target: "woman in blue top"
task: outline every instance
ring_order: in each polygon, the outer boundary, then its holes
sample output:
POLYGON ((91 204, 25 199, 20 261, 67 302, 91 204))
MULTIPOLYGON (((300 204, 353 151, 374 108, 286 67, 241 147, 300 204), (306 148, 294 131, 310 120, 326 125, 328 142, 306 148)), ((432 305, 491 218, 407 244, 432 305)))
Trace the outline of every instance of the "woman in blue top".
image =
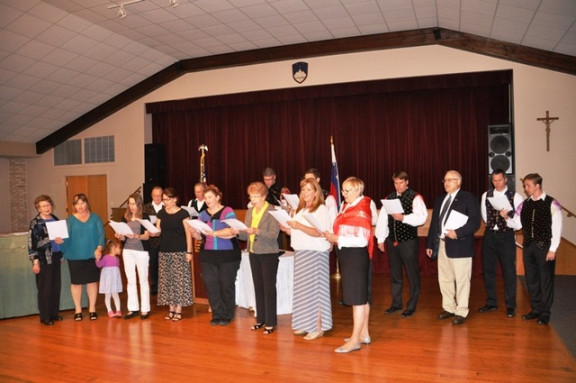
POLYGON ((70 271, 71 283, 71 292, 75 307, 74 320, 79 321, 83 320, 81 301, 82 285, 86 285, 88 294, 90 319, 94 320, 98 318, 96 311, 96 301, 98 293, 99 270, 95 262, 96 258, 101 258, 105 240, 104 228, 100 217, 90 211, 90 205, 85 194, 81 193, 75 195, 73 199, 73 214, 67 218, 67 222, 69 238, 65 239, 61 247, 65 258, 68 262, 70 271))
POLYGON ((222 193, 216 186, 210 185, 204 191, 204 200, 208 208, 200 213, 199 220, 207 224, 213 230, 202 233, 190 228, 193 237, 202 242, 199 258, 201 266, 201 275, 206 288, 210 306, 212 310, 212 316, 211 325, 227 326, 234 317, 235 303, 235 282, 241 259, 241 252, 236 239, 229 226, 221 220, 237 217, 232 208, 221 204, 222 193))

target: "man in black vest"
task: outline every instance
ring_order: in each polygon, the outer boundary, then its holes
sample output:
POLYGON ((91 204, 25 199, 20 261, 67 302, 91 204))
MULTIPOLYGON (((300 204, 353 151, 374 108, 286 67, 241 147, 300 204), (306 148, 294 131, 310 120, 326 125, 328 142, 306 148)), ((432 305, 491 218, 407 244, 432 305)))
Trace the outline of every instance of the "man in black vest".
POLYGON ((403 275, 403 266, 406 271, 410 288, 410 298, 405 309, 402 313, 402 317, 408 317, 414 314, 420 293, 420 280, 418 259, 419 255, 417 227, 424 224, 428 215, 425 203, 421 195, 408 187, 409 181, 408 174, 404 171, 395 172, 392 178, 396 191, 387 196, 386 200, 398 199, 402 207, 403 213, 389 213, 383 205, 378 218, 375 233, 378 240, 378 247, 380 251, 385 252, 385 239, 389 254, 388 258, 390 267, 392 300, 391 306, 384 313, 389 314, 402 309, 403 275))
POLYGON ((524 191, 528 197, 521 205, 517 212, 521 218, 524 239, 523 246, 523 259, 527 286, 530 297, 531 311, 521 317, 524 320, 538 319, 538 324, 547 325, 549 321, 554 297, 554 280, 556 251, 560 243, 562 227, 562 217, 561 206, 557 201, 542 190, 542 177, 536 173, 531 173, 524 177, 523 182, 524 191))
MULTIPOLYGON (((149 240, 149 263, 150 289, 150 293, 153 295, 157 294, 158 288, 159 249, 160 241, 160 237, 158 236, 153 237, 151 236, 149 240)), ((163 207, 162 197, 163 189, 161 186, 155 186, 151 192, 152 201, 143 206, 143 212, 149 215, 152 223, 155 224, 156 215, 163 207)))
POLYGON ((501 169, 496 169, 491 173, 491 178, 494 189, 489 190, 482 195, 481 202, 481 209, 482 217, 486 224, 486 228, 483 243, 482 253, 483 257, 483 275, 487 298, 485 306, 481 307, 478 311, 482 313, 497 310, 497 296, 496 292, 497 266, 499 261, 501 265, 505 288, 506 315, 510 318, 515 317, 517 284, 516 265, 516 249, 514 232, 521 229, 521 225, 519 215, 515 215, 515 210, 523 201, 522 197, 507 187, 507 177, 505 171, 501 169), (499 210, 493 207, 492 202, 499 206, 503 200, 507 200, 510 205, 510 210, 503 208, 499 210))

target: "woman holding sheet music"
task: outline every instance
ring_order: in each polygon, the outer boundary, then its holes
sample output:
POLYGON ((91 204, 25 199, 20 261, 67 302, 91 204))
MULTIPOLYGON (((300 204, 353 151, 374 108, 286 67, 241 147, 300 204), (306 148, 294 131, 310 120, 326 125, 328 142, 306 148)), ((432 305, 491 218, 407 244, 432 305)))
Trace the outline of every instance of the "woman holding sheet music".
POLYGON ((241 259, 241 252, 237 240, 229 226, 221 220, 237 217, 232 208, 221 204, 222 192, 213 184, 204 189, 203 199, 208 209, 201 210, 198 220, 207 224, 211 228, 201 231, 188 227, 194 238, 202 241, 199 257, 202 278, 205 285, 210 306, 212 310, 212 319, 210 323, 212 327, 216 325, 227 326, 233 318, 236 303, 235 290, 235 282, 241 259))
POLYGON ((149 216, 143 212, 143 200, 139 193, 133 193, 128 200, 128 206, 122 220, 128 225, 134 234, 130 235, 115 234, 116 238, 124 242, 123 256, 124 268, 127 280, 127 294, 128 298, 127 307, 128 311, 123 319, 132 319, 140 314, 140 319, 148 319, 150 310, 150 289, 148 279, 149 260, 148 245, 149 233, 137 219, 144 219, 149 220, 149 216), (140 288, 140 304, 138 300, 138 288, 136 278, 136 270, 138 273, 138 277, 140 288))
POLYGON ((294 250, 294 279, 293 302, 292 327, 296 335, 308 334, 303 339, 312 340, 321 337, 324 333, 332 328, 332 319, 330 295, 329 257, 331 246, 321 231, 311 225, 306 217, 311 216, 325 228, 330 228, 332 224, 328 210, 325 205, 322 189, 314 178, 303 179, 300 185, 301 189, 298 207, 292 220, 287 222, 289 227, 282 226, 281 229, 291 236, 291 245, 294 250))
POLYGON ((36 198, 34 203, 39 214, 30 222, 28 240, 28 245, 29 257, 32 263, 32 270, 36 277, 36 282, 38 293, 38 306, 41 323, 48 326, 53 325, 55 321, 59 321, 63 319, 59 314, 61 285, 61 263, 62 255, 59 244, 62 240, 50 240, 49 237, 46 222, 59 221, 56 216, 52 214, 54 203, 50 196, 46 195, 41 195, 36 198))
POLYGON ((264 335, 273 334, 277 322, 277 297, 276 284, 279 261, 279 248, 277 239, 280 230, 278 221, 267 212, 274 210, 274 206, 265 201, 269 190, 263 182, 252 182, 247 189, 252 207, 247 211, 245 222, 248 229, 241 231, 231 229, 233 234, 238 234, 240 239, 248 242, 249 257, 255 291, 257 322, 251 329, 255 331, 264 327, 264 335))
POLYGON ((162 200, 164 204, 164 209, 160 210, 157 215, 156 227, 160 230, 159 273, 157 305, 169 305, 169 311, 165 318, 176 322, 182 320, 182 308, 193 305, 191 268, 189 264, 192 260, 192 238, 187 228, 188 212, 180 208, 178 194, 174 188, 169 187, 163 190, 162 200))

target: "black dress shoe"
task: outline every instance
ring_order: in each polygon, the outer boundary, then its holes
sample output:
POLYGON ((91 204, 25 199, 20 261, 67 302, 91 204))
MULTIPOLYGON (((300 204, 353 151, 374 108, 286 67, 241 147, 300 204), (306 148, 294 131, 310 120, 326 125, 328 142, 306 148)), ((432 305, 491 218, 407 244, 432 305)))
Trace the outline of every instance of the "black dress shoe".
POLYGON ((540 325, 548 325, 550 319, 549 315, 543 314, 541 314, 539 318, 537 323, 540 325))
POLYGON ((415 311, 416 310, 407 310, 409 309, 406 310, 401 313, 402 318, 403 317, 409 317, 413 315, 415 311))
POLYGON ((459 315, 456 315, 452 322, 455 325, 463 325, 466 320, 466 318, 459 315))
POLYGON ((62 321, 63 319, 63 317, 58 315, 56 316, 52 316, 50 319, 53 321, 62 321))
POLYGON ((386 310, 385 309, 385 314, 391 314, 397 311, 402 310, 400 309, 402 308, 398 307, 391 306, 391 307, 386 310))
POLYGON ((218 325, 222 326, 226 326, 230 324, 230 320, 227 320, 223 319, 218 321, 218 325))
POLYGON ((220 319, 214 318, 210 321, 210 325, 212 326, 216 326, 219 325, 220 319))
POLYGON ((452 317, 456 315, 447 311, 444 311, 439 314, 438 314, 437 318, 441 320, 447 319, 452 317))
POLYGON ((532 311, 526 314, 522 315, 522 319, 525 320, 529 320, 538 319, 540 315, 539 313, 532 311))
POLYGON ((509 308, 508 307, 506 314, 508 318, 512 318, 515 317, 516 313, 515 314, 515 309, 509 308))
POLYGON ((47 320, 40 320, 40 321, 43 325, 50 326, 54 325, 54 324, 53 320, 49 319, 47 320))
POLYGON ((482 307, 477 310, 482 313, 484 313, 490 311, 496 311, 498 306, 486 305, 482 307))
POLYGON ((126 314, 123 319, 128 320, 134 318, 139 315, 139 311, 138 310, 136 311, 131 311, 126 314))
POLYGON ((140 317, 140 319, 144 320, 149 318, 150 314, 149 312, 145 314, 141 314, 140 317))

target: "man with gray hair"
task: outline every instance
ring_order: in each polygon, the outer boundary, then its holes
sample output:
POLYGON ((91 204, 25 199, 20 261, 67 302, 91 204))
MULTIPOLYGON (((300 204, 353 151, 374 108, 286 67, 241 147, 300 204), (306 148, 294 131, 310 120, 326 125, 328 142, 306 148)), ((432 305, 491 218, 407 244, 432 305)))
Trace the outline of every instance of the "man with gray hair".
POLYGON ((474 254, 474 235, 480 226, 481 215, 479 202, 476 196, 469 192, 461 190, 462 176, 458 171, 450 170, 444 176, 443 182, 446 193, 440 196, 435 200, 431 224, 428 232, 426 255, 431 258, 437 255, 438 263, 438 277, 442 300, 443 311, 438 315, 438 319, 442 320, 454 317, 452 321, 453 325, 461 325, 465 322, 469 312, 469 305, 470 285, 472 270, 472 258, 474 254), (455 219, 450 219, 451 214, 454 218, 461 217, 460 223, 455 219))

